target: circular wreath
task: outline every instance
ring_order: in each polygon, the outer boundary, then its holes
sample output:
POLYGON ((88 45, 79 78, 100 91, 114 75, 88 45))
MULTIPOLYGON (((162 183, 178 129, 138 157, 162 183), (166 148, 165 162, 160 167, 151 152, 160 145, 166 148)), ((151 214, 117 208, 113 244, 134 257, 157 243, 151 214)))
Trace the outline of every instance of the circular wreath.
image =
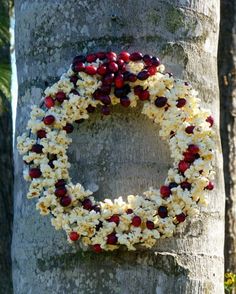
POLYGON ((140 244, 148 248, 152 247, 159 238, 171 237, 177 226, 197 213, 202 205, 206 204, 206 190, 213 190, 213 184, 211 180, 214 174, 212 166, 214 143, 213 118, 208 110, 200 108, 200 99, 196 98, 197 94, 189 83, 173 78, 172 74, 166 73, 158 58, 136 52, 132 53, 122 52, 118 55, 113 52, 100 52, 93 54, 76 56, 68 71, 51 87, 47 88, 40 107, 33 106, 30 119, 27 127, 30 131, 19 137, 17 146, 20 153, 24 154, 23 159, 28 167, 24 172, 25 179, 31 181, 27 198, 38 198, 37 207, 42 215, 52 214, 51 224, 57 229, 65 229, 68 241, 72 243, 81 240, 81 244, 91 247, 95 252, 117 249, 120 245, 124 245, 130 250, 136 250, 135 245, 140 244), (146 115, 154 122, 160 124, 160 136, 168 142, 173 160, 173 167, 169 170, 165 181, 159 189, 150 188, 141 195, 129 195, 126 202, 120 197, 113 201, 109 199, 99 202, 94 199, 92 191, 87 190, 80 184, 72 184, 68 169, 70 165, 66 152, 72 140, 68 135, 72 132, 76 123, 80 124, 92 114, 97 106, 105 117, 112 112, 112 106, 119 103, 124 107, 134 107, 139 103, 143 103, 142 113, 146 115))

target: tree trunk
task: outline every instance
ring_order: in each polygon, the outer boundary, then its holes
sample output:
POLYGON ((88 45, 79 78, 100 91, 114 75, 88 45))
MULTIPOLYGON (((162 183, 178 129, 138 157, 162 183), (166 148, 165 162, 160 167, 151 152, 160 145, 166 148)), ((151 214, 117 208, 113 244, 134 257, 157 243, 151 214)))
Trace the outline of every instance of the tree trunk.
POLYGON ((236 272, 236 118, 236 58, 235 60, 236 52, 236 43, 235 39, 236 21, 236 1, 224 0, 221 3, 221 13, 222 19, 220 28, 219 63, 220 97, 221 95, 221 131, 224 161, 225 188, 226 192, 226 207, 225 230, 225 267, 226 271, 236 272))
POLYGON ((7 1, 0 1, 0 5, 1 9, 0 13, 1 25, 1 30, 6 32, 5 38, 1 38, 1 33, 0 36, 0 70, 2 77, 0 80, 1 85, 0 86, 0 237, 0 293, 12 293, 11 255, 11 238, 12 216, 12 201, 13 179, 13 166, 12 143, 12 121, 10 97, 8 95, 10 92, 10 80, 9 76, 10 64, 10 37, 8 31, 9 31, 10 19, 8 3, 7 1), (5 91, 2 90, 4 87, 5 91))
MULTIPOLYGON (((212 109, 218 127, 219 103, 217 72, 217 47, 219 16, 219 1, 213 0, 186 1, 185 5, 170 1, 76 1, 27 1, 17 0, 15 4, 16 14, 16 55, 18 72, 19 96, 17 119, 17 136, 25 128, 31 104, 39 102, 46 83, 52 84, 69 66, 73 57, 82 52, 104 50, 120 51, 125 48, 131 51, 138 50, 160 56, 163 62, 177 77, 190 79, 199 91, 202 98, 212 109)), ((12 251, 13 255, 13 279, 15 293, 135 293, 223 293, 224 189, 220 143, 217 141, 216 164, 216 190, 211 195, 211 200, 208 209, 189 223, 173 238, 159 241, 155 249, 143 251, 106 253, 99 255, 89 252, 81 252, 76 247, 68 245, 63 233, 54 231, 48 218, 41 218, 35 210, 35 203, 28 201, 25 196, 27 189, 22 176, 22 161, 16 151, 15 165, 15 185, 14 230, 12 251)), ((158 137, 158 128, 140 114, 140 109, 125 111, 116 106, 111 117, 102 119, 97 113, 73 135, 73 143, 69 151, 72 178, 76 183, 78 179, 87 187, 94 187, 95 182, 99 187, 99 194, 112 197, 142 192, 150 186, 158 187, 164 179, 171 164, 167 146, 158 137)))

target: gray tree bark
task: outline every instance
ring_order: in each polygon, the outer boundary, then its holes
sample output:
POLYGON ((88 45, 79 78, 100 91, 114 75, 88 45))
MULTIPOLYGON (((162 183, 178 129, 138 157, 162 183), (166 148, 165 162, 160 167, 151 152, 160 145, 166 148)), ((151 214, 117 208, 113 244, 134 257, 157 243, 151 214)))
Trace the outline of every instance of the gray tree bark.
MULTIPOLYGON (((1 72, 4 70, 0 70, 2 77, 0 84, 5 77, 5 81, 6 91, 1 91, 4 88, 0 87, 0 285, 0 293, 12 293, 11 255, 11 239, 12 219, 13 173, 12 134, 12 117, 10 97, 9 97, 7 92, 10 92, 10 80, 6 72, 1 72)), ((6 33, 9 29, 10 19, 8 1, 0 1, 0 13, 1 31, 6 31, 5 39, 0 35, 0 68, 8 68, 10 71, 10 36, 6 33)))
MULTIPOLYGON (((138 50, 160 56, 167 67, 178 77, 191 80, 200 93, 203 100, 213 111, 218 127, 219 105, 217 70, 217 48, 219 17, 219 0, 176 1, 109 1, 29 1, 17 0, 15 4, 16 14, 16 55, 18 72, 19 96, 17 119, 17 136, 25 127, 31 103, 39 103, 46 82, 53 83, 68 68, 73 57, 79 53, 110 49, 117 51, 124 49, 131 51, 138 50)), ((13 261, 13 280, 15 293, 120 293, 125 294, 140 293, 223 293, 223 282, 224 264, 223 253, 224 231, 224 190, 221 148, 218 140, 216 155, 216 190, 212 193, 208 210, 184 226, 174 238, 159 241, 155 248, 147 251, 106 253, 99 255, 89 252, 81 252, 76 247, 68 245, 63 233, 54 231, 48 218, 41 218, 34 208, 35 203, 26 199, 27 186, 22 178, 22 161, 15 151, 15 188, 14 229, 12 249, 13 261)), ((103 118, 97 113, 73 135, 73 143, 68 152, 72 163, 71 173, 74 181, 80 181, 87 187, 99 186, 97 197, 107 196, 112 198, 125 194, 141 192, 151 186, 158 187, 164 179, 171 164, 167 146, 158 137, 158 128, 140 114, 140 109, 125 111, 116 106, 111 117, 103 118)))
POLYGON ((236 26, 236 1, 224 0, 221 3, 221 17, 222 19, 220 29, 219 56, 219 77, 220 85, 221 107, 221 131, 224 161, 225 188, 226 192, 226 205, 225 228, 225 267, 226 271, 236 272, 236 117, 236 48, 235 34, 236 26))

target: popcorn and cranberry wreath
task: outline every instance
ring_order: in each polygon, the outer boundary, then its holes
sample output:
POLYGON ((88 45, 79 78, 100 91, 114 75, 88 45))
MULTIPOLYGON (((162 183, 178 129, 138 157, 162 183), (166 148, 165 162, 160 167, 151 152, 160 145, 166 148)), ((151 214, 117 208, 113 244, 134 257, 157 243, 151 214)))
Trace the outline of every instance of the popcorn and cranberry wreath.
POLYGON ((159 238, 171 237, 175 231, 177 225, 196 214, 206 202, 206 190, 213 190, 213 184, 211 180, 214 174, 212 166, 215 134, 212 127, 214 121, 209 111, 200 107, 200 100, 190 84, 181 80, 174 79, 171 73, 166 73, 158 58, 136 52, 132 53, 122 52, 118 55, 113 52, 101 53, 81 55, 74 58, 73 63, 67 73, 63 74, 58 82, 45 90, 45 96, 40 107, 33 106, 27 129, 31 130, 18 138, 18 149, 28 167, 24 172, 25 179, 31 181, 27 198, 38 198, 37 207, 42 215, 52 214, 52 225, 57 229, 64 229, 71 243, 80 239, 83 245, 91 247, 95 252, 117 249, 121 245, 127 246, 128 250, 136 250, 135 245, 140 244, 150 249, 159 238), (66 152, 72 140, 68 136, 74 129, 73 123, 80 124, 94 112, 97 106, 105 117, 111 113, 111 106, 119 103, 124 107, 135 107, 139 101, 143 102, 142 113, 148 116, 154 122, 160 125, 160 136, 168 142, 174 163, 160 189, 149 188, 143 195, 129 195, 126 202, 120 197, 113 201, 106 199, 102 202, 95 201, 92 191, 87 190, 80 184, 72 184, 68 171, 70 165, 66 152))

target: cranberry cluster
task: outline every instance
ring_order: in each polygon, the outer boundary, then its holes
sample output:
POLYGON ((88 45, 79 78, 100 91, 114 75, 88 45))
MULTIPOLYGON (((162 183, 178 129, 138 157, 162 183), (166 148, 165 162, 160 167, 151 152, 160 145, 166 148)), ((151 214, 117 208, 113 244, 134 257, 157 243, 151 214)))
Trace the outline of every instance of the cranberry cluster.
MULTIPOLYGON (((113 86, 115 96, 120 99, 120 104, 125 107, 130 106, 130 101, 127 95, 129 94, 131 90, 130 83, 133 83, 138 80, 143 81, 156 73, 160 64, 158 57, 153 57, 148 54, 144 55, 140 52, 129 53, 124 51, 118 55, 114 52, 100 52, 93 54, 88 54, 87 56, 81 55, 75 57, 72 66, 74 73, 70 80, 76 85, 78 78, 78 72, 84 72, 90 75, 98 75, 101 77, 102 85, 93 94, 93 98, 102 102, 103 105, 101 110, 104 115, 110 115, 110 110, 109 105, 111 105, 111 100, 110 95, 113 86), (127 71, 127 64, 131 61, 143 61, 144 65, 143 69, 137 74, 127 71), (94 66, 92 62, 99 60, 99 66, 94 66)), ((149 100, 149 92, 141 86, 134 87, 134 91, 141 101, 149 100)), ((87 110, 90 112, 94 112, 95 108, 90 106, 87 110)))

